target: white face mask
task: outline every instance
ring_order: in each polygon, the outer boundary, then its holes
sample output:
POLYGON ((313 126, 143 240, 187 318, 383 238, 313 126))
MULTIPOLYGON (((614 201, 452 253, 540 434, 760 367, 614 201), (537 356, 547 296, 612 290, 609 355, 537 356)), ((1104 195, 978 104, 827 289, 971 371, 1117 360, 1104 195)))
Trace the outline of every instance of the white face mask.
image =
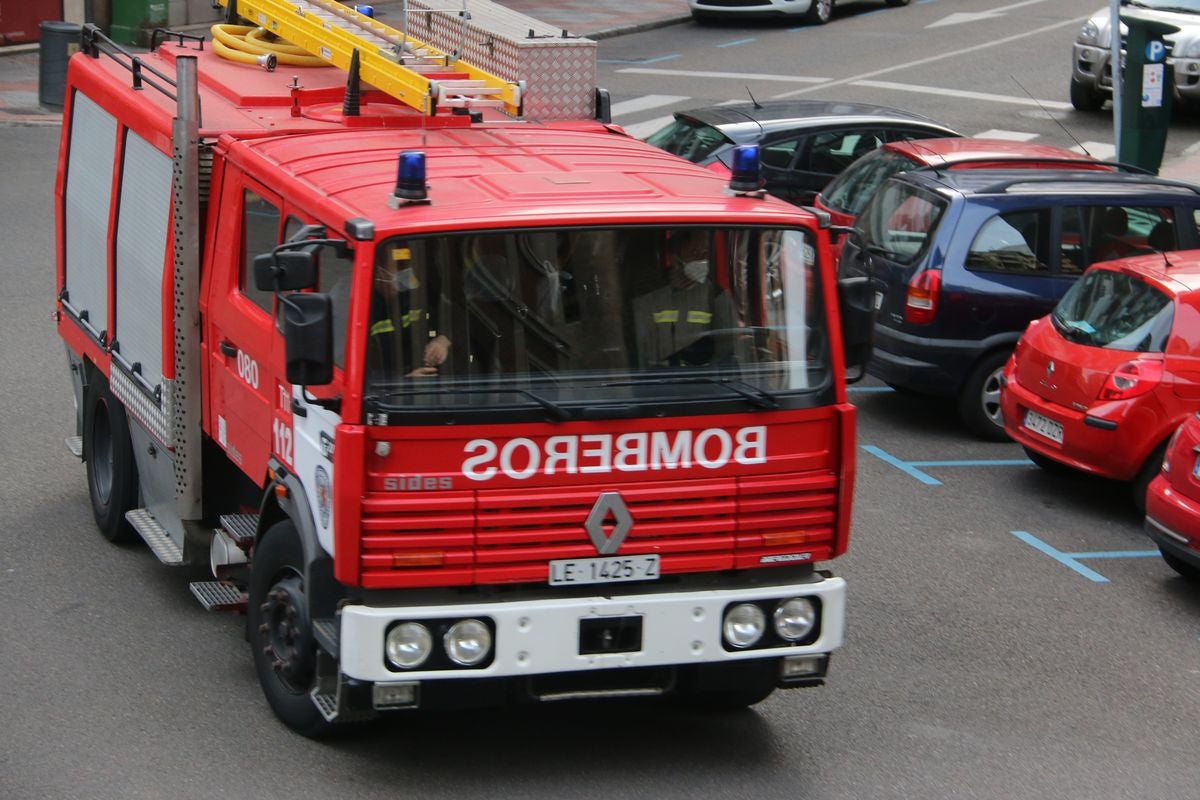
POLYGON ((682 271, 685 276, 693 283, 701 283, 707 280, 709 269, 709 263, 707 259, 699 259, 683 263, 682 271))

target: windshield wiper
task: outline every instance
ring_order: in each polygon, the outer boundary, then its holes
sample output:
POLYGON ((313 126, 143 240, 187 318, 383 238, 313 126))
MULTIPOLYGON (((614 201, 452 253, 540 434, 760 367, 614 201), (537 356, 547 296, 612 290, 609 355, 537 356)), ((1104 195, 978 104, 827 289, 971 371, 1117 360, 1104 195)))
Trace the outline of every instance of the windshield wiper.
POLYGON ((601 384, 602 387, 654 385, 681 384, 708 384, 719 385, 744 398, 757 408, 766 409, 777 409, 779 404, 777 397, 773 394, 738 379, 707 376, 684 376, 686 377, 649 379, 634 381, 612 382, 601 384))
POLYGON ((1056 316, 1052 319, 1057 323, 1060 328, 1062 333, 1072 340, 1078 343, 1091 343, 1094 339, 1095 329, 1085 321, 1076 321, 1064 319, 1056 316))
MULTIPOLYGON (((414 410, 406 406, 398 406, 384 401, 382 397, 407 397, 447 392, 455 394, 482 394, 503 393, 518 394, 532 401, 543 409, 551 421, 562 422, 573 418, 574 414, 562 406, 540 395, 528 390, 513 387, 503 388, 473 388, 449 387, 438 389, 409 389, 401 391, 387 391, 382 395, 369 394, 363 399, 367 402, 376 402, 386 410, 414 410)), ((460 407, 440 406, 443 409, 460 407)))

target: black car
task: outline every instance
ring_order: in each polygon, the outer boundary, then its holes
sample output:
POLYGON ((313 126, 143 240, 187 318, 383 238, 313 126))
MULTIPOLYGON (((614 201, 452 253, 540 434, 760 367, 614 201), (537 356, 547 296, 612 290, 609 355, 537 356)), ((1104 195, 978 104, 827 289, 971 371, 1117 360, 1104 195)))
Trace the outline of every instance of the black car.
POLYGON ((718 170, 729 170, 733 148, 739 145, 758 144, 767 191, 796 203, 807 204, 834 177, 858 158, 887 142, 958 135, 955 131, 923 116, 893 108, 868 104, 818 100, 792 100, 709 107, 676 113, 674 121, 647 137, 645 141, 689 161, 718 170))
POLYGON ((838 268, 843 276, 869 275, 875 291, 876 320, 874 350, 867 372, 900 389, 927 395, 955 397, 964 423, 982 438, 1005 440, 1000 404, 1000 384, 1003 367, 1029 321, 1047 314, 1090 264, 1141 253, 1200 247, 1200 187, 1130 172, 1083 170, 947 170, 926 166, 897 175, 882 186, 859 215, 855 231, 845 239, 838 268))

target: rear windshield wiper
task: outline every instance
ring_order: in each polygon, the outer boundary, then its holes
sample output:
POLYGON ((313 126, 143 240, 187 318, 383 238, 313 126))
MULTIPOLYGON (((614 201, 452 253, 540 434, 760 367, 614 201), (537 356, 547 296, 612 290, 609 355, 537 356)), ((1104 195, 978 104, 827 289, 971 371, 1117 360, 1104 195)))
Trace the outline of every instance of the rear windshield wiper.
POLYGON ((1090 324, 1085 321, 1077 321, 1069 320, 1056 316, 1051 317, 1062 333, 1070 339, 1078 343, 1089 343, 1094 341, 1095 330, 1090 324))
MULTIPOLYGON (((534 392, 516 387, 476 388, 448 387, 437 389, 409 389, 398 391, 386 391, 381 395, 370 394, 365 397, 364 401, 377 403, 385 410, 408 411, 413 409, 407 406, 400 406, 383 401, 382 397, 409 397, 447 392, 454 394, 482 394, 505 393, 520 395, 532 401, 543 409, 551 421, 562 422, 574 418, 574 414, 564 407, 534 392)), ((455 406, 441 406, 440 409, 455 410, 462 408, 455 406)))

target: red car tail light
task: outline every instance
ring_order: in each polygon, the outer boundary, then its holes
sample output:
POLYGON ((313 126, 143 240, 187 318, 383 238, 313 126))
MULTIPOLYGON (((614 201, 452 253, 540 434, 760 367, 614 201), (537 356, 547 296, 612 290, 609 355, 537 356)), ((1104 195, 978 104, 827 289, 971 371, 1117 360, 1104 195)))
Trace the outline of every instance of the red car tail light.
POLYGON ((1109 375, 1099 393, 1099 400, 1125 400, 1148 393, 1161 381, 1163 370, 1163 362, 1155 360, 1133 360, 1121 364, 1109 375))
POLYGON ((905 320, 910 323, 917 324, 927 324, 933 321, 936 315, 940 290, 941 278, 941 270, 924 270, 915 274, 908 284, 905 305, 905 320))

